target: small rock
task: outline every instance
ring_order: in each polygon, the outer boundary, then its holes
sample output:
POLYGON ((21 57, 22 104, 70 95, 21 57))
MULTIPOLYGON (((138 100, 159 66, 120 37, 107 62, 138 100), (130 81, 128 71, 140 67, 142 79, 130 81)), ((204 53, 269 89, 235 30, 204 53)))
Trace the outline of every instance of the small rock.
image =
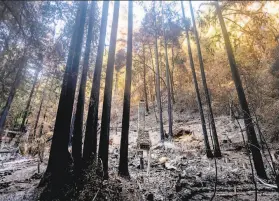
POLYGON ((154 195, 151 193, 150 192, 147 196, 147 201, 153 201, 154 199, 154 195))
POLYGON ((196 176, 201 177, 202 175, 201 171, 200 173, 199 171, 196 175, 196 176))
POLYGON ((170 159, 166 157, 162 157, 159 159, 159 163, 162 164, 166 163, 166 162, 170 159))
POLYGON ((171 170, 177 170, 177 168, 168 162, 166 162, 165 165, 166 169, 171 170))

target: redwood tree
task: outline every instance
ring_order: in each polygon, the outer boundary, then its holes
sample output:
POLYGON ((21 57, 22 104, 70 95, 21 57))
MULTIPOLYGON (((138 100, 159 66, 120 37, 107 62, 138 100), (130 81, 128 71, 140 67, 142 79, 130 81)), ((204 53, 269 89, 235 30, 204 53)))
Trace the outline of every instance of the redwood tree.
POLYGON ((14 82, 13 83, 11 87, 9 95, 5 105, 2 109, 0 116, 0 135, 3 135, 3 131, 8 113, 10 109, 10 107, 12 103, 18 87, 22 78, 22 74, 23 70, 25 67, 27 61, 25 53, 25 51, 24 50, 24 55, 19 58, 16 64, 18 67, 14 82))
POLYGON ((108 13, 109 5, 109 1, 104 1, 103 4, 101 24, 100 30, 100 34, 96 60, 94 72, 92 85, 88 112, 86 127, 84 143, 83 154, 83 159, 84 161, 87 165, 92 163, 95 156, 96 156, 97 142, 98 115, 99 100, 100 86, 101 72, 102 70, 103 58, 105 43, 107 24, 108 13))
POLYGON ((143 77, 144 91, 144 96, 146 107, 146 113, 149 114, 148 98, 147 90, 146 75, 146 62, 145 51, 145 47, 144 42, 142 46, 143 50, 143 75, 144 73, 143 77))
POLYGON ((199 36, 198 32, 197 31, 195 20, 193 9, 191 1, 189 1, 191 14, 193 26, 197 48, 197 51, 199 60, 201 75, 203 86, 205 94, 206 100, 208 106, 209 112, 209 117, 210 123, 212 130, 212 135, 214 143, 214 156, 217 157, 221 157, 221 152, 218 139, 215 123, 213 112, 211 104, 211 101, 208 88, 207 86, 206 75, 205 75, 203 59, 200 45, 199 36))
POLYGON ((80 57, 83 39, 85 21, 86 15, 87 5, 87 1, 83 1, 79 3, 79 4, 74 30, 73 36, 71 42, 69 53, 63 80, 56 119, 53 135, 49 158, 47 169, 41 184, 43 184, 43 181, 50 181, 51 189, 54 197, 61 196, 61 188, 65 182, 69 181, 69 168, 72 161, 70 155, 68 151, 68 147, 70 127, 75 93, 79 66, 80 57), (50 180, 43 180, 49 178, 50 175, 50 180))
POLYGON ((110 46, 109 50, 107 67, 106 72, 106 76, 104 94, 104 98, 102 116, 101 131, 100 135, 99 150, 99 157, 102 161, 104 174, 105 178, 108 178, 108 155, 109 143, 110 121, 111 110, 112 92, 113 77, 115 58, 116 42, 117 38, 118 22, 119 15, 120 1, 115 1, 114 4, 114 10, 112 26, 110 38, 110 46))
MULTIPOLYGON (((33 131, 33 135, 29 136, 29 142, 31 142, 36 136, 37 129, 39 121, 42 108, 43 104, 45 100, 45 95, 47 88, 46 90, 46 86, 45 86, 43 91, 39 107, 39 109, 37 114, 35 123, 33 131)), ((49 81, 45 82, 48 83, 48 82, 49 81)))
POLYGON ((86 44, 85 52, 84 53, 82 74, 79 91, 77 104, 76 109, 74 124, 73 138, 72 145, 72 152, 76 174, 77 174, 80 169, 82 161, 81 162, 82 156, 82 145, 83 123, 84 110, 85 94, 86 84, 87 78, 87 74, 89 66, 90 48, 91 50, 92 37, 93 33, 92 33, 97 1, 92 1, 91 3, 88 22, 88 30, 86 44))
POLYGON ((29 109, 31 102, 35 89, 37 82, 38 78, 41 68, 37 68, 35 74, 34 80, 32 86, 27 102, 23 115, 22 124, 21 122, 20 130, 23 131, 26 121, 27 115, 28 117, 29 109))
POLYGON ((159 122, 160 132, 161 142, 165 141, 164 140, 164 136, 163 121, 162 111, 161 100, 160 82, 160 73, 159 64, 158 57, 159 59, 158 50, 158 33, 156 20, 155 5, 156 2, 154 0, 153 9, 154 19, 155 37, 155 44, 154 42, 155 48, 155 55, 156 73, 156 90, 157 106, 159 114, 159 122))
POLYGON ((131 87, 132 65, 132 53, 133 25, 133 1, 129 1, 128 10, 128 30, 127 49, 126 70, 125 86, 124 97, 123 107, 122 126, 120 150, 119 171, 120 172, 118 172, 120 176, 125 177, 129 177, 128 162, 128 146, 129 134, 130 112, 130 105, 131 87))
POLYGON ((255 169, 256 169, 257 175, 263 178, 267 178, 267 176, 265 170, 259 144, 256 135, 253 123, 252 117, 251 117, 249 108, 244 91, 238 70, 235 59, 232 47, 230 41, 229 37, 224 20, 222 14, 221 10, 219 6, 218 2, 215 3, 216 10, 219 20, 223 35, 228 58, 232 74, 232 77, 234 82, 238 97, 241 108, 243 113, 244 120, 247 137, 249 144, 249 148, 251 151, 255 169))
POLYGON ((183 1, 181 1, 181 5, 182 9, 183 19, 185 26, 185 30, 187 41, 188 49, 188 53, 190 62, 190 66, 192 71, 193 82, 195 87, 197 99, 197 102, 199 110, 201 121, 204 138, 204 140, 206 152, 207 157, 212 158, 213 156, 212 152, 211 151, 207 133, 205 120, 202 106, 197 79, 194 65, 191 47, 190 43, 189 32, 189 25, 190 27, 189 21, 186 21, 186 19, 184 11, 183 1))
MULTIPOLYGON (((166 72, 167 89, 168 105, 168 114, 169 130, 169 134, 172 138, 173 135, 172 130, 173 119, 172 121, 172 104, 171 91, 170 74, 168 58, 167 40, 166 37, 165 29, 163 26, 164 49, 165 50, 166 72)), ((164 16, 164 12, 163 7, 161 4, 162 8, 162 15, 163 16, 164 16)), ((162 18, 162 22, 164 26, 164 24, 163 17, 162 18)))

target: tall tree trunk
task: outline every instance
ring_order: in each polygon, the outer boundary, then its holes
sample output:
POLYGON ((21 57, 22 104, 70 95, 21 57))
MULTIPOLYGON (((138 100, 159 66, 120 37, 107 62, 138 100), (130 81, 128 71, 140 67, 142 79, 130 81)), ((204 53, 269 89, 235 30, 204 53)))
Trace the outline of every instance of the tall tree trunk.
MULTIPOLYGON (((42 111, 42 107, 44 103, 45 99, 45 96, 47 89, 49 79, 47 79, 45 88, 44 89, 41 100, 39 107, 39 111, 38 111, 34 127, 34 130, 32 138, 30 136, 29 140, 32 141, 36 136, 36 132, 40 117, 41 111, 42 111)), ((37 136, 41 137, 42 133, 42 132, 44 121, 46 117, 47 111, 47 106, 43 116, 43 120, 41 124, 41 129, 40 127, 39 135, 37 136)), ((49 100, 51 91, 53 87, 54 80, 52 80, 51 83, 50 88, 48 94, 47 100, 49 100)))
POLYGON ((103 58, 105 43, 107 24, 108 13, 109 5, 109 1, 104 1, 103 4, 101 24, 100 31, 99 46, 98 44, 97 56, 95 66, 93 79, 90 98, 87 120, 85 136, 83 154, 83 159, 84 161, 87 165, 92 164, 93 161, 96 156, 97 142, 98 117, 99 98, 100 88, 101 71, 102 71, 103 58))
POLYGON ((118 75, 119 77, 118 72, 116 69, 115 76, 115 84, 114 91, 114 95, 115 97, 118 92, 117 88, 118 80, 118 75))
POLYGON ((64 75, 60 98, 58 108, 52 141, 47 169, 44 177, 42 181, 50 175, 50 179, 51 185, 53 192, 54 197, 61 196, 61 188, 65 182, 69 181, 69 167, 72 162, 71 157, 68 151, 69 135, 75 94, 79 65, 81 50, 83 41, 84 29, 86 15, 87 5, 87 1, 81 1, 79 6, 76 19, 76 23, 74 27, 74 31, 73 36, 71 42, 68 58, 64 75))
POLYGON ((17 89, 19 85, 22 78, 22 72, 25 67, 27 60, 26 62, 26 57, 24 52, 24 55, 17 61, 18 69, 16 74, 15 79, 11 87, 9 95, 5 105, 2 109, 0 116, 0 136, 4 135, 3 134, 3 131, 8 113, 9 113, 10 107, 12 103, 17 89))
POLYGON ((29 136, 29 142, 32 142, 33 140, 36 136, 37 128, 39 121, 40 116, 42 108, 45 98, 46 87, 45 87, 43 92, 39 108, 39 111, 38 111, 34 127, 33 132, 33 136, 29 136))
POLYGON ((163 28, 164 46, 165 53, 166 69, 166 73, 167 89, 168 107, 168 116, 169 130, 169 134, 171 138, 173 136, 172 129, 173 122, 172 115, 172 105, 171 92, 170 75, 169 65, 168 58, 167 40, 166 37, 164 25, 164 11, 163 6, 161 1, 162 13, 162 20, 163 28))
POLYGON ((24 112, 22 122, 20 128, 21 132, 22 131, 24 130, 25 122, 26 124, 26 119, 29 113, 29 109, 33 95, 35 88, 37 83, 38 77, 39 74, 41 69, 39 67, 36 71, 35 76, 33 83, 32 88, 30 92, 29 96, 24 112))
MULTIPOLYGON (((149 45, 149 49, 151 62, 152 66, 153 74, 153 82, 155 87, 154 88, 154 93, 157 98, 156 82, 156 76, 154 64, 153 60, 153 56, 150 44, 149 45)), ((153 99, 152 100, 153 102, 153 99)))
POLYGON ((104 98, 102 116, 101 129, 99 147, 99 158, 102 160, 104 176, 106 178, 108 178, 108 155, 109 143, 110 121, 111 111, 112 91, 113 77, 115 58, 116 43, 117 39, 118 21, 119 15, 120 1, 115 1, 114 4, 114 8, 113 19, 110 38, 110 46, 109 50, 107 67, 104 94, 104 98))
POLYGON ((208 88, 207 86, 206 77, 204 69, 203 60, 200 44, 199 37, 196 26, 194 13, 191 1, 189 1, 191 14, 194 32, 197 46, 197 49, 200 67, 202 81, 205 94, 206 100, 208 106, 209 112, 209 117, 210 123, 212 130, 212 135, 214 143, 214 156, 217 157, 221 157, 221 152, 218 139, 215 123, 213 112, 211 104, 211 101, 208 88))
POLYGON ((87 74, 89 66, 89 62, 91 46, 93 33, 92 34, 96 6, 97 2, 93 1, 92 0, 89 13, 88 26, 88 30, 86 44, 85 52, 84 53, 82 74, 79 91, 77 104, 76 109, 74 124, 73 138, 72 145, 72 153, 74 162, 74 166, 76 175, 79 175, 80 167, 81 169, 82 159, 82 145, 83 125, 84 107, 85 97, 85 93, 87 77, 87 74))
POLYGON ((197 102, 199 110, 201 121, 204 138, 205 147, 206 151, 206 154, 208 158, 212 158, 213 156, 212 152, 211 151, 207 133, 205 119, 202 106, 197 79, 195 69, 193 60, 191 47, 190 43, 189 32, 188 34, 189 29, 189 25, 187 25, 187 23, 184 11, 183 1, 181 1, 182 12, 183 14, 183 18, 185 25, 185 29, 188 46, 188 51, 191 69, 192 70, 193 82, 195 87, 197 99, 197 102))
POLYGON ((162 111, 161 102, 160 82, 160 74, 158 57, 158 47, 157 38, 158 40, 157 27, 156 18, 155 7, 156 1, 154 1, 153 10, 154 18, 155 36, 155 54, 156 72, 156 89, 157 93, 156 94, 157 100, 157 104, 159 115, 159 122, 160 132, 161 142, 165 141, 164 140, 164 136, 163 121, 162 111))
POLYGON ((133 48, 132 50, 133 30, 133 1, 129 1, 128 10, 128 31, 127 48, 126 69, 125 87, 124 96, 123 108, 122 127, 121 139, 120 150, 119 171, 120 172, 118 172, 120 176, 125 177, 129 177, 128 162, 128 146, 129 134, 130 112, 130 105, 131 87, 132 65, 132 54, 133 48))
POLYGON ((150 44, 149 45, 149 50, 150 54, 153 73, 153 86, 155 86, 154 89, 154 96, 152 94, 150 89, 150 92, 151 100, 153 104, 153 108, 156 121, 157 123, 158 121, 158 119, 155 108, 155 98, 152 97, 156 96, 154 97, 157 97, 156 82, 156 77, 154 65, 153 58, 153 56, 150 44))
POLYGON ((173 104, 175 104, 174 88, 174 81, 173 77, 175 65, 174 62, 174 53, 173 46, 174 46, 172 42, 171 53, 172 51, 171 61, 172 59, 172 69, 170 74, 171 82, 171 91, 173 104))
POLYGON ((44 123, 46 118, 47 110, 48 109, 46 109, 43 116, 43 121, 41 123, 39 132, 39 136, 40 138, 43 134, 44 123))
POLYGON ((219 20, 223 35, 226 49, 230 66, 232 74, 232 78, 233 78, 238 96, 239 102, 240 105, 244 116, 244 121, 248 140, 249 144, 249 147, 252 153, 252 156, 255 168, 258 176, 263 178, 267 178, 267 177, 264 166, 262 156, 260 151, 260 147, 258 142, 253 124, 252 117, 251 117, 248 105, 242 84, 234 56, 229 37, 225 24, 218 2, 216 2, 215 7, 216 5, 216 10, 219 20))
POLYGON ((146 111, 147 115, 149 113, 148 98, 147 90, 146 75, 146 65, 145 61, 146 63, 145 58, 145 48, 143 43, 143 66, 144 64, 143 68, 144 78, 143 76, 144 80, 144 94, 146 107, 146 111))

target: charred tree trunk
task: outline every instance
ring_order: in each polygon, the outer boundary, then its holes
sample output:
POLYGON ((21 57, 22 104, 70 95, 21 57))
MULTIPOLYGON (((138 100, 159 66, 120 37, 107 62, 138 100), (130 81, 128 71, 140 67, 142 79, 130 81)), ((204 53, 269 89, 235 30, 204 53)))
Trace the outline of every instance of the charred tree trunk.
MULTIPOLYGON (((153 56, 150 44, 149 43, 149 48, 150 56, 152 67, 153 72, 155 72, 155 69, 153 60, 153 56)), ((156 84, 156 73, 153 73, 153 82, 155 87, 154 88, 154 93, 157 98, 156 84)), ((153 102, 153 99, 152 100, 153 102)))
MULTIPOLYGON (((153 86, 155 86, 154 88, 154 92, 153 96, 150 89, 150 92, 151 100, 153 104, 154 115, 156 120, 157 123, 158 121, 158 119, 157 114, 155 108, 155 98, 153 98, 154 96, 157 97, 156 82, 156 75, 157 74, 153 73, 153 86)), ((154 73, 155 71, 153 59, 153 56, 150 44, 149 45, 149 50, 151 59, 152 69, 154 73)))
POLYGON ((118 80, 118 72, 116 69, 115 78, 115 84, 114 91, 114 95, 115 97, 118 92, 117 88, 118 80))
POLYGON ((61 92, 56 119, 52 141, 47 169, 42 181, 41 182, 41 186, 44 182, 50 175, 50 179, 52 194, 53 197, 61 196, 61 189, 65 183, 70 182, 70 176, 69 178, 70 171, 69 169, 72 162, 71 157, 68 151, 69 136, 71 120, 72 116, 74 99, 75 95, 77 79, 81 51, 83 39, 85 21, 86 15, 87 5, 87 1, 83 1, 79 3, 79 5, 74 30, 65 71, 62 86, 61 92))
POLYGON ((153 10, 154 18, 155 36, 155 54, 156 72, 156 88, 157 106, 159 114, 159 122, 160 132, 161 142, 165 141, 164 140, 164 136, 163 121, 162 111, 161 102, 160 82, 160 74, 159 65, 158 45, 157 40, 158 36, 157 32, 157 28, 155 8, 155 4, 156 2, 154 0, 153 10))
POLYGON ((147 90, 146 75, 146 65, 145 61, 146 63, 145 58, 145 48, 143 43, 143 66, 144 64, 143 68, 144 78, 143 76, 144 80, 144 93, 146 108, 146 113, 149 113, 148 98, 147 90))
MULTIPOLYGON (((33 135, 35 139, 36 135, 36 131, 39 121, 42 108, 43 104, 44 104, 46 91, 47 90, 46 86, 48 86, 48 80, 50 79, 47 79, 45 88, 44 89, 41 100, 38 113, 36 119, 34 128, 34 132, 33 135)), ((47 106, 43 116, 43 122, 42 120, 41 126, 40 128, 38 137, 41 137, 42 135, 42 131, 47 112, 47 106)), ((51 83, 48 95, 47 100, 49 100, 51 91, 53 87, 53 81, 55 80, 52 80, 51 83)))
POLYGON ((38 68, 36 71, 35 76, 33 83, 32 88, 30 92, 29 97, 27 102, 26 107, 24 111, 22 122, 20 128, 21 131, 23 131, 25 126, 26 120, 27 117, 29 113, 29 109, 33 95, 35 88, 37 83, 38 77, 39 74, 41 69, 38 68))
POLYGON ((192 70, 193 82, 195 87, 197 98, 197 102, 200 114, 201 121, 204 138, 205 147, 206 151, 206 154, 208 158, 212 158, 213 156, 212 152, 211 151, 207 133, 205 119, 202 106, 197 79, 193 60, 191 47, 190 43, 189 32, 188 34, 189 28, 189 24, 187 24, 187 23, 184 11, 183 1, 181 1, 181 5, 182 9, 184 23, 185 25, 185 29, 188 46, 188 51, 191 69, 192 70))
POLYGON ((97 142, 98 117, 99 98, 100 88, 101 70, 102 72, 103 57, 105 45, 105 41, 107 25, 108 11, 109 5, 109 1, 104 1, 103 4, 101 24, 100 31, 99 46, 98 44, 97 56, 95 66, 93 79, 90 98, 87 120, 85 135, 84 144, 83 155, 83 159, 86 165, 92 164, 93 161, 96 156, 97 142))
POLYGON ((129 177, 128 162, 128 144, 129 134, 130 112, 130 105, 131 87, 132 65, 132 54, 133 48, 132 50, 133 30, 133 1, 129 1, 128 10, 128 30, 127 49, 126 70, 125 86, 124 97, 123 107, 122 128, 121 138, 120 151, 119 170, 118 174, 123 177, 129 177))
POLYGON ((96 3, 98 2, 92 1, 89 13, 88 26, 88 30, 86 44, 86 48, 85 48, 83 64, 82 74, 79 91, 74 122, 73 140, 72 143, 72 154, 74 162, 74 164, 75 174, 78 175, 81 167, 82 161, 82 145, 83 123, 84 109, 85 97, 85 93, 87 77, 87 74, 89 66, 89 61, 93 32, 92 34, 94 19, 96 8, 96 3))
POLYGON ((43 121, 41 123, 39 132, 39 136, 40 138, 43 134, 44 123, 46 119, 47 109, 46 109, 43 116, 43 121))
POLYGON ((257 140, 252 118, 250 114, 249 108, 244 91, 238 70, 235 60, 233 51, 223 17, 218 2, 215 3, 216 10, 219 20, 223 35, 226 49, 230 66, 232 74, 232 78, 233 78, 238 96, 239 102, 240 105, 243 113, 245 126, 246 131, 249 144, 249 147, 251 151, 254 164, 254 166, 256 170, 258 176, 265 179, 267 177, 264 166, 259 144, 257 140))
POLYGON ((25 68, 26 63, 25 52, 24 54, 17 62, 18 69, 16 74, 15 79, 11 87, 9 95, 5 105, 2 110, 1 112, 0 119, 0 136, 1 136, 5 125, 6 119, 10 109, 10 107, 12 103, 18 87, 22 78, 22 73, 24 68, 25 68))
POLYGON ((102 160, 104 176, 106 178, 108 178, 108 157, 109 141, 110 123, 111 109, 112 93, 113 77, 115 58, 116 43, 117 39, 118 21, 119 15, 120 1, 115 1, 114 4, 114 8, 113 19, 110 38, 110 46, 109 50, 107 67, 104 94, 104 98, 102 116, 101 129, 99 145, 99 158, 102 160))
POLYGON ((197 46, 197 49, 200 67, 202 81, 204 89, 207 105, 208 105, 209 115, 210 124, 212 129, 212 135, 214 143, 214 156, 217 157, 221 157, 221 152, 217 134, 214 117, 212 108, 211 104, 211 100, 209 95, 209 91, 207 86, 206 77, 204 69, 203 60, 200 44, 199 37, 196 26, 194 13, 191 1, 189 1, 191 14, 194 32, 197 46))
POLYGON ((37 127, 38 125, 41 112, 45 97, 45 95, 46 87, 43 92, 40 104, 38 113, 36 119, 35 123, 34 128, 33 136, 30 136, 29 138, 29 142, 33 141, 33 140, 36 136, 37 127))
POLYGON ((173 104, 175 104, 174 89, 174 81, 173 77, 175 65, 174 62, 174 56, 173 43, 171 49, 172 54, 171 58, 172 62, 172 69, 170 74, 171 84, 171 91, 173 104))
MULTIPOLYGON (((173 122, 172 115, 172 106, 171 91, 170 76, 169 65, 168 58, 167 41, 164 26, 163 28, 164 46, 165 53, 166 69, 166 73, 167 89, 168 107, 168 116, 169 130, 169 134, 171 138, 173 136, 172 129, 173 122)), ((164 24, 164 12, 163 8, 162 3, 161 1, 162 13, 162 24, 164 24)))

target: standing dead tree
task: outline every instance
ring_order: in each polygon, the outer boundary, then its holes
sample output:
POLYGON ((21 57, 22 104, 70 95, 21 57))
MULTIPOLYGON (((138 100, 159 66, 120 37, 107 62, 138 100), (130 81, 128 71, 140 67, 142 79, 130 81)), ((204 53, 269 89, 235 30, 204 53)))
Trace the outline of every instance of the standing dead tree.
POLYGON ((118 23, 119 13, 120 2, 115 0, 114 5, 114 11, 113 16, 112 29, 110 39, 110 45, 108 57, 108 61, 106 73, 106 78, 104 94, 104 98, 102 116, 102 120, 100 136, 99 147, 99 151, 98 155, 102 162, 103 166, 104 178, 108 178, 108 158, 109 140, 110 126, 111 108, 112 92, 113 74, 115 59, 116 42, 117 38, 118 23))
POLYGON ((197 99, 197 103, 199 108, 200 115, 202 127, 204 138, 205 147, 206 151, 206 154, 208 158, 212 158, 213 156, 212 152, 211 151, 207 133, 205 119, 202 106, 197 79, 195 69, 194 64, 191 47, 190 42, 189 34, 189 30, 190 26, 189 21, 186 20, 183 3, 183 1, 181 1, 181 5, 183 17, 185 28, 186 35, 188 47, 188 53, 190 62, 190 66, 192 71, 193 82, 195 87, 197 99))
POLYGON ((124 94, 123 110, 122 125, 121 141, 120 146, 120 156, 119 163, 118 174, 123 177, 130 177, 128 167, 128 145, 129 135, 130 113, 130 103, 131 89, 132 67, 133 36, 133 1, 129 1, 128 10, 128 31, 127 48, 126 69, 125 87, 124 94))
POLYGON ((99 105, 100 85, 101 75, 105 42, 107 26, 107 22, 109 5, 109 1, 104 1, 103 4, 101 24, 100 31, 100 35, 95 66, 92 85, 89 106, 87 118, 85 135, 83 151, 83 159, 86 164, 91 164, 96 156, 97 146, 97 141, 98 119, 98 109, 99 105))
MULTIPOLYGON (((51 190, 51 195, 52 199, 56 199, 57 197, 61 197, 61 189, 63 189, 66 183, 70 182, 70 168, 72 161, 68 148, 70 128, 75 94, 80 57, 83 41, 84 28, 86 15, 87 5, 87 1, 81 1, 79 5, 77 13, 76 20, 74 27, 74 32, 72 37, 65 71, 63 79, 62 88, 60 96, 54 129, 50 152, 48 164, 47 169, 42 179, 40 184, 43 185, 48 184, 50 188, 45 188, 51 190)), ((48 191, 46 190, 40 197, 48 196, 48 191)))
POLYGON ((217 134, 214 117, 212 108, 211 103, 211 101, 207 84, 206 77, 204 69, 204 66, 202 54, 200 45, 199 36, 198 32, 196 27, 195 18, 191 1, 189 1, 191 14, 193 26, 194 33, 197 46, 197 49, 199 61, 201 74, 202 81, 206 99, 207 104, 209 112, 209 118, 212 130, 212 134, 214 143, 214 156, 217 157, 221 157, 221 152, 217 134))
POLYGON ((262 178, 267 178, 267 177, 261 153, 259 148, 259 144, 257 139, 256 134, 253 123, 252 116, 251 118, 249 107, 246 98, 245 94, 240 77, 236 63, 232 47, 230 41, 222 13, 218 2, 215 2, 215 6, 216 10, 219 20, 223 35, 228 58, 231 70, 232 76, 234 82, 238 97, 239 101, 239 103, 243 112, 245 127, 249 145, 252 155, 255 168, 258 176, 262 178))
POLYGON ((93 32, 92 32, 94 24, 94 19, 96 11, 96 6, 97 6, 95 1, 92 1, 91 4, 89 12, 88 30, 86 44, 84 55, 82 74, 79 90, 78 99, 77 103, 75 116, 74 123, 73 139, 72 144, 72 153, 74 161, 74 165, 76 173, 77 176, 80 169, 81 169, 82 157, 82 146, 83 124, 84 109, 85 97, 85 93, 87 77, 87 73, 89 68, 89 62, 91 47, 91 45, 93 37, 93 32))

